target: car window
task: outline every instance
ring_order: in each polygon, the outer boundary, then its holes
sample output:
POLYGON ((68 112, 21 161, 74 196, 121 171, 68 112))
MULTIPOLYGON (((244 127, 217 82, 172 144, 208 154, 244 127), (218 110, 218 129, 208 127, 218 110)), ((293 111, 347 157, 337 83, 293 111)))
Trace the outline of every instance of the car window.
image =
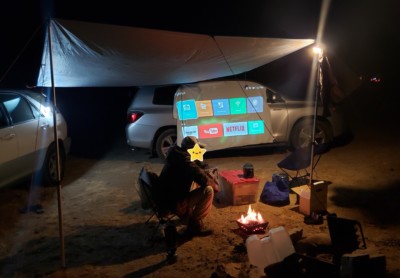
MULTIPOLYGON (((30 107, 31 107, 33 113, 35 118, 38 118, 43 116, 44 118, 44 116, 41 112, 35 105, 31 103, 30 107)), ((56 111, 58 112, 57 108, 56 111)))
POLYGON ((153 103, 153 104, 158 105, 173 105, 174 100, 174 96, 176 91, 179 86, 178 85, 174 85, 172 86, 167 86, 159 87, 154 90, 153 103))
POLYGON ((0 128, 2 128, 8 126, 8 122, 6 116, 6 114, 2 111, 2 107, 0 105, 0 128))
POLYGON ((26 100, 21 96, 16 94, 4 94, 0 96, 0 99, 3 104, 5 108, 9 114, 13 124, 16 124, 30 120, 35 118, 35 117, 30 106, 26 100))

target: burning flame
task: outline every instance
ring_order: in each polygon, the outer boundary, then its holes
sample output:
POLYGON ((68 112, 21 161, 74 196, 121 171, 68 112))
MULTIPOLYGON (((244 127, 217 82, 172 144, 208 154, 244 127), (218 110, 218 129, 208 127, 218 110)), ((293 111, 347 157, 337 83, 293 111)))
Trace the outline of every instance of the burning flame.
POLYGON ((263 223, 265 222, 263 218, 259 212, 255 212, 255 211, 251 209, 251 205, 249 205, 248 211, 246 216, 243 215, 242 214, 240 219, 238 219, 239 222, 243 224, 254 224, 263 223))

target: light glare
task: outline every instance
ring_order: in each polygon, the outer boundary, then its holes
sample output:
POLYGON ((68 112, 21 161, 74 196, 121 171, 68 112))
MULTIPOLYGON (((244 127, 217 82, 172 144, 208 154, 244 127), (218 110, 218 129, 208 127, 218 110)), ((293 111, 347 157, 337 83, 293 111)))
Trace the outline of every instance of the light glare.
POLYGON ((322 55, 322 51, 323 52, 321 47, 313 47, 313 51, 315 54, 322 55))
POLYGON ((51 109, 50 107, 42 106, 40 108, 41 113, 46 117, 49 117, 51 114, 51 109))

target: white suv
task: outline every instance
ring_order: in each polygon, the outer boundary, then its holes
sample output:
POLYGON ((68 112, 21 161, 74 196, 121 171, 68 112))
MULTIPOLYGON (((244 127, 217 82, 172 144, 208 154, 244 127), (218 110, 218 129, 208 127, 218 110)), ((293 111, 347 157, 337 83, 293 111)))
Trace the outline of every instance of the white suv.
POLYGON ((179 86, 179 85, 172 86, 151 86, 139 88, 134 97, 128 109, 127 114, 126 137, 128 145, 134 148, 150 149, 152 153, 164 159, 167 149, 176 141, 177 135, 177 121, 173 116, 173 105, 175 93, 179 86))
MULTIPOLYGON (((46 99, 41 93, 27 90, 23 91, 19 90, 0 90, 0 187, 20 180, 36 172, 40 173, 45 185, 55 185, 57 182, 57 151, 54 136, 53 111, 51 103, 45 101, 46 99)), ((63 178, 64 170, 65 160, 70 148, 70 139, 67 133, 67 125, 63 116, 58 111, 56 112, 60 160, 61 176, 63 178)))
MULTIPOLYGON (((166 151, 177 140, 177 120, 173 115, 173 106, 175 93, 180 90, 180 85, 172 86, 151 86, 139 88, 127 111, 126 139, 128 145, 134 148, 141 148, 150 149, 152 154, 165 158, 166 151)), ((297 148, 310 144, 314 111, 314 102, 310 101, 289 99, 284 97, 276 91, 264 85, 255 82, 243 81, 239 81, 244 89, 249 83, 252 87, 256 85, 262 87, 266 95, 261 97, 267 102, 270 113, 271 131, 274 142, 267 145, 286 145, 292 148, 297 148)), ((332 143, 334 138, 344 132, 343 121, 341 115, 337 112, 332 111, 329 117, 317 116, 316 126, 315 139, 318 143, 332 143)), ((225 82, 228 88, 229 82, 238 82, 238 80, 233 81, 204 81, 207 82, 225 82)), ((220 83, 214 86, 225 87, 220 83)), ((229 95, 229 89, 227 89, 224 93, 229 95)), ((318 109, 321 111, 322 107, 318 109)))

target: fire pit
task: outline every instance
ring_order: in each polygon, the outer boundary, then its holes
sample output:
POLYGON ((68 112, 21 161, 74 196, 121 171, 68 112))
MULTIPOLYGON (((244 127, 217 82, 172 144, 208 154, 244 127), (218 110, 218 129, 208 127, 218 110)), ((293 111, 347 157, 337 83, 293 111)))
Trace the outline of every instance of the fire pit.
POLYGON ((239 228, 247 234, 260 234, 264 233, 268 225, 268 222, 264 220, 260 213, 258 211, 258 213, 251 209, 251 206, 249 205, 248 211, 246 216, 242 215, 240 219, 236 220, 237 224, 238 224, 239 228))

